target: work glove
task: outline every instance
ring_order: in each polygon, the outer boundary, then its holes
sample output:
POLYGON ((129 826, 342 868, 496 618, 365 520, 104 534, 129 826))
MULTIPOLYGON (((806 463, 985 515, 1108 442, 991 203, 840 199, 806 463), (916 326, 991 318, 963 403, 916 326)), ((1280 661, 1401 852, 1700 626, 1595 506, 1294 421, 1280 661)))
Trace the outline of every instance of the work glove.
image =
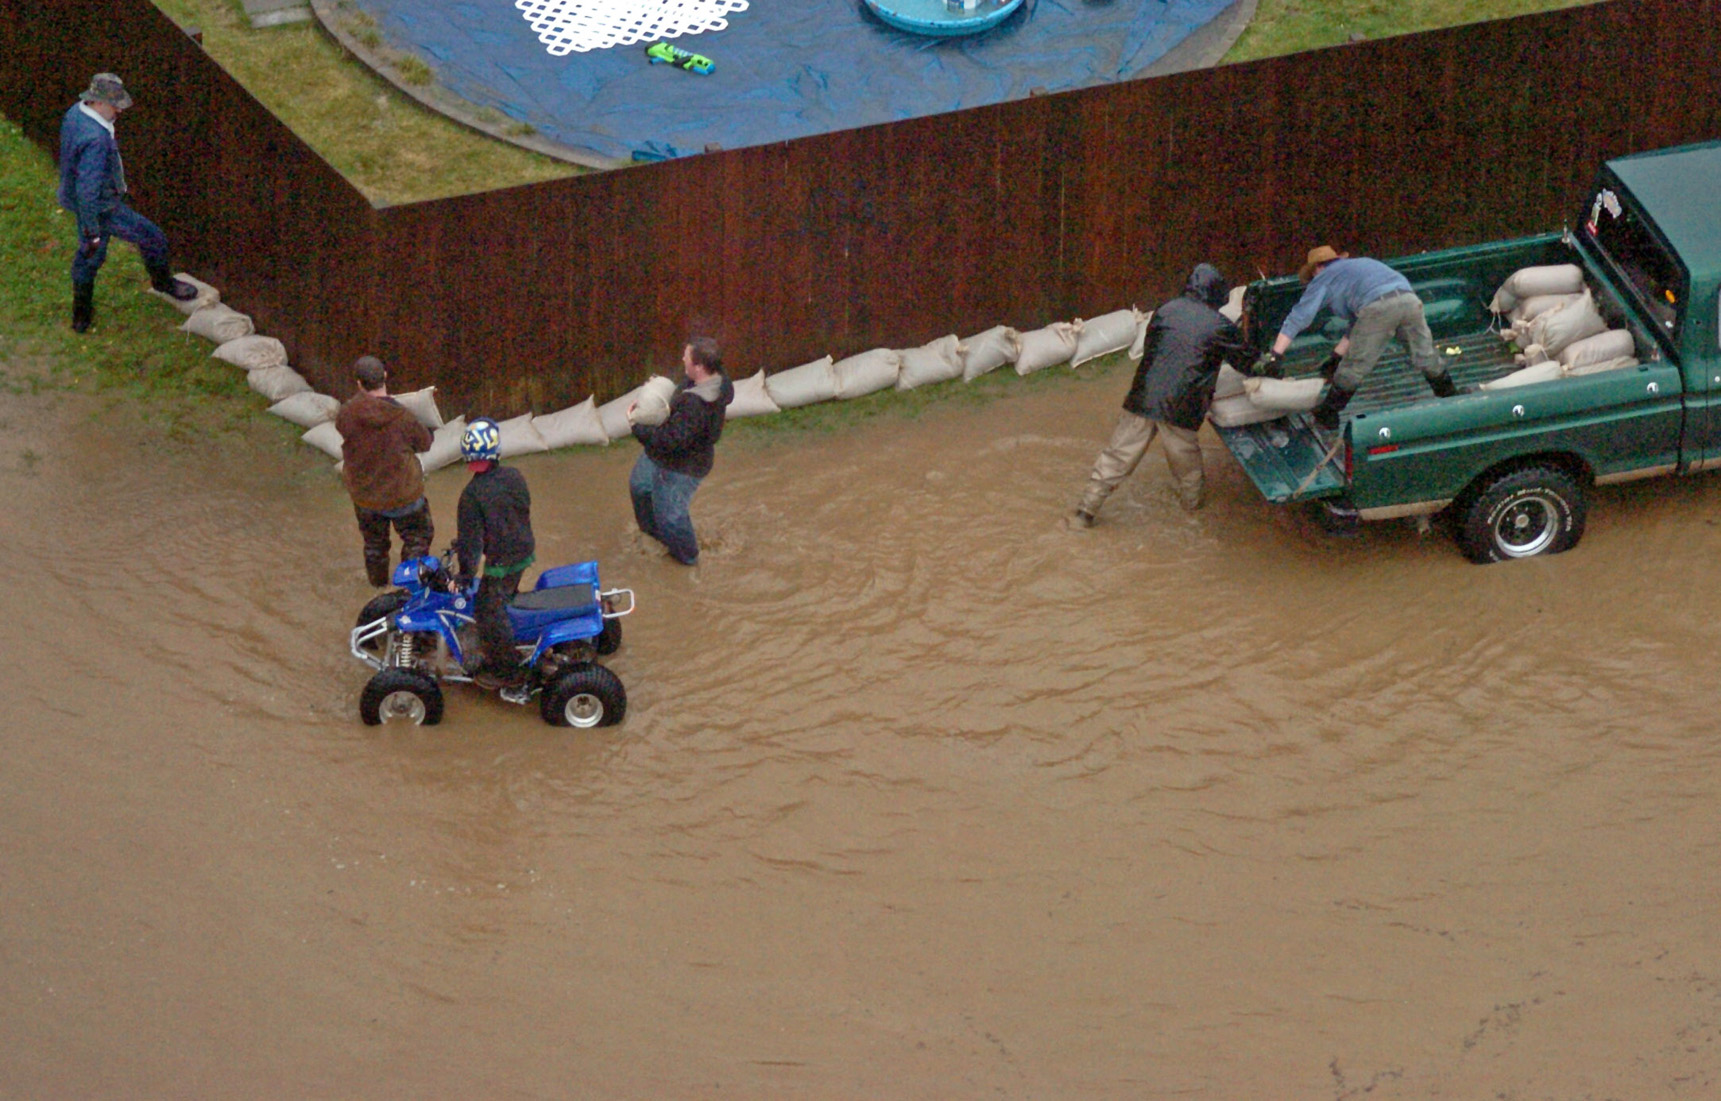
POLYGON ((1259 357, 1251 368, 1249 373, 1254 376, 1276 379, 1282 379, 1284 375, 1282 358, 1278 353, 1268 352, 1259 357))
POLYGON ((1319 370, 1320 377, 1331 382, 1343 358, 1338 352, 1332 352, 1322 363, 1319 370))

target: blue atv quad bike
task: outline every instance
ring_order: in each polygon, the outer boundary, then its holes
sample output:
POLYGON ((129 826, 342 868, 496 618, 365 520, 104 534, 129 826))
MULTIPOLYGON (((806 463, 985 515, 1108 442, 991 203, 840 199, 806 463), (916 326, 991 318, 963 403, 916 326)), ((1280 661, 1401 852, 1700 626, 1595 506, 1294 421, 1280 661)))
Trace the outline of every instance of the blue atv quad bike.
MULTIPOLYGON (((442 683, 472 683, 480 648, 474 613, 477 580, 462 585, 451 575, 452 550, 441 559, 426 556, 400 563, 392 578, 398 589, 377 596, 362 609, 350 637, 352 655, 377 670, 360 697, 360 715, 367 725, 394 722, 435 726, 443 715, 442 683)), ((584 729, 619 724, 626 712, 626 694, 619 676, 595 660, 621 647, 621 617, 632 612, 635 600, 630 589, 601 590, 595 560, 555 568, 540 574, 534 589, 520 593, 507 609, 528 679, 522 686, 500 689, 502 699, 522 705, 538 694, 542 717, 550 724, 584 729)))

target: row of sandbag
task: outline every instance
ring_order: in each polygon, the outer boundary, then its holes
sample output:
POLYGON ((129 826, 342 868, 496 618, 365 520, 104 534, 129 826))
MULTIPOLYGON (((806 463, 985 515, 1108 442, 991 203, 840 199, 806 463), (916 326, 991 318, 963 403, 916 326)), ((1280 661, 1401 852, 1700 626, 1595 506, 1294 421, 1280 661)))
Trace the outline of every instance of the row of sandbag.
POLYGON ((1483 389, 1502 389, 1638 366, 1636 341, 1630 331, 1610 328, 1597 307, 1578 264, 1530 266, 1517 271, 1500 286, 1489 306, 1505 322, 1500 336, 1521 350, 1513 357, 1520 370, 1483 385, 1483 389))
MULTIPOLYGON (((856 398, 887 389, 909 390, 941 381, 970 380, 1009 365, 1021 376, 1064 364, 1074 365, 1127 348, 1138 359, 1148 315, 1131 307, 1091 319, 1057 323, 1027 333, 1000 325, 963 340, 952 334, 915 349, 877 349, 837 361, 829 356, 769 375, 762 371, 735 383, 735 398, 726 411, 729 418, 764 415, 820 402, 856 398)), ((632 423, 653 424, 665 419, 675 383, 656 375, 640 386, 600 406, 591 398, 563 410, 545 415, 524 414, 499 423, 503 458, 579 445, 603 445, 631 434, 632 423), (626 411, 637 404, 632 422, 626 411)), ((308 428, 304 440, 339 460, 342 441, 332 422, 340 403, 305 386, 304 391, 279 399, 269 410, 308 428)), ((419 456, 427 472, 458 460, 464 416, 445 422, 437 411, 433 388, 394 396, 434 433, 432 448, 419 456)))

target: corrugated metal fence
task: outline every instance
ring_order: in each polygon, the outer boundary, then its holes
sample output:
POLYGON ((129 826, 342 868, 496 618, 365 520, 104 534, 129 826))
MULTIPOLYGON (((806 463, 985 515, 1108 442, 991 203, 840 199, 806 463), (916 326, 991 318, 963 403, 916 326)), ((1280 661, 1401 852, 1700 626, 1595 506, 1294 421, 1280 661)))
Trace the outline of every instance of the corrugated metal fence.
POLYGON ((1327 240, 1359 253, 1398 254, 1559 226, 1604 157, 1721 135, 1721 0, 1627 0, 1052 96, 466 197, 375 209, 145 0, 0 0, 0 109, 45 143, 92 71, 120 71, 140 102, 124 119, 122 137, 139 207, 168 229, 184 266, 224 288, 225 297, 287 343, 296 365, 323 390, 344 394, 349 361, 366 351, 382 355, 410 385, 438 384, 450 411, 550 411, 596 392, 600 401, 673 366, 690 328, 718 336, 737 374, 1007 324, 1023 328, 1158 300, 1177 290, 1192 263, 1210 259, 1232 276, 1291 270, 1309 246, 1327 240))

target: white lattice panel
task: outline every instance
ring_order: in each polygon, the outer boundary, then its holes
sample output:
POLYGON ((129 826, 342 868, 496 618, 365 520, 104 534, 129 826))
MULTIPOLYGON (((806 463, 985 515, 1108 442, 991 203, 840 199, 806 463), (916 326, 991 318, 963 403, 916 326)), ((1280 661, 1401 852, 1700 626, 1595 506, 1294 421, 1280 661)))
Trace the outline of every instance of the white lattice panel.
POLYGON ((550 54, 555 56, 672 38, 726 29, 728 13, 747 10, 749 0, 515 0, 515 6, 521 11, 550 54))

